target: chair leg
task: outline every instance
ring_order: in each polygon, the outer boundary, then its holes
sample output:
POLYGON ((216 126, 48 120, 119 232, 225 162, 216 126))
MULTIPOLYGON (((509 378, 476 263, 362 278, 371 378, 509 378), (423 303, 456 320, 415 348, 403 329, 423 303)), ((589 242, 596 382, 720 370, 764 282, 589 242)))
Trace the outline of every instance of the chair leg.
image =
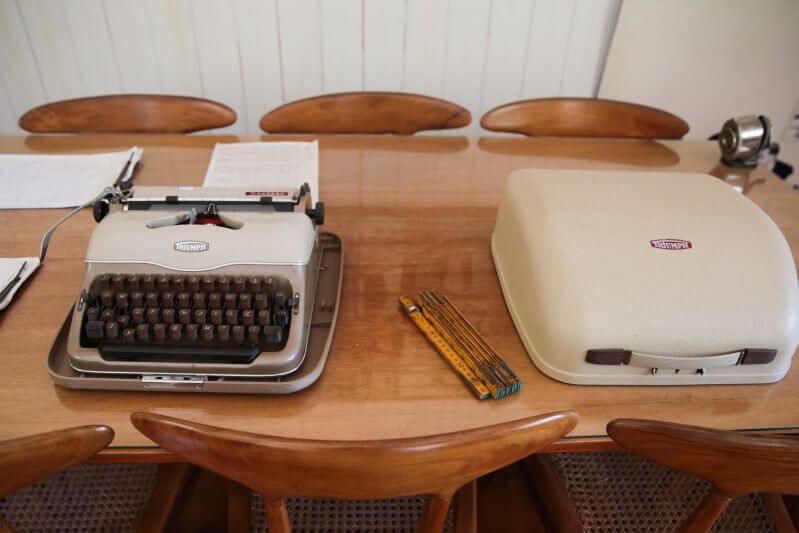
POLYGON ((418 530, 421 533, 440 533, 443 529, 452 499, 452 495, 446 495, 441 494, 437 495, 432 495, 428 496, 423 515, 420 522, 418 530))
POLYGON ((544 516, 551 527, 555 528, 559 531, 572 533, 584 531, 582 525, 555 465, 551 458, 548 454, 536 454, 525 458, 522 462, 532 489, 536 496, 542 508, 539 513, 544 516))
POLYGON ((269 498, 262 494, 266 514, 268 531, 275 533, 291 533, 291 526, 287 510, 285 503, 285 499, 281 498, 269 498))
POLYGON ((477 525, 477 487, 476 480, 473 480, 460 489, 455 495, 454 518, 455 533, 476 533, 477 525))
POLYGON ((778 533, 796 533, 796 528, 789 514, 782 496, 778 494, 769 493, 760 494, 771 517, 775 524, 778 533))
POLYGON ((139 533, 152 532, 160 532, 165 530, 168 521, 183 490, 192 472, 196 467, 188 463, 171 463, 161 466, 155 486, 149 498, 137 529, 139 533))
POLYGON ((700 533, 709 531, 731 500, 730 498, 713 489, 683 523, 678 531, 681 533, 700 533))
POLYGON ((233 480, 228 480, 228 532, 246 532, 250 531, 251 520, 250 511, 250 500, 251 494, 248 488, 233 480))

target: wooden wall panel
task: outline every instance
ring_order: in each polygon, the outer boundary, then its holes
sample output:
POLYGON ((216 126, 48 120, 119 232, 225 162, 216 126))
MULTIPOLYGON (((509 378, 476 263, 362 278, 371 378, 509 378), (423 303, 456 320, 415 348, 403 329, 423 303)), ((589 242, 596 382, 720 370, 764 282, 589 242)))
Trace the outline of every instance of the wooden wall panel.
POLYGON ((17 133, 16 118, 33 106, 58 99, 118 92, 168 93, 201 96, 222 101, 236 110, 240 120, 224 132, 258 133, 258 121, 265 112, 288 101, 327 92, 359 90, 385 90, 417 92, 450 99, 470 109, 475 121, 463 134, 479 134, 479 116, 496 105, 521 98, 566 95, 595 96, 620 0, 58 0, 0 0, 0 134, 17 133))

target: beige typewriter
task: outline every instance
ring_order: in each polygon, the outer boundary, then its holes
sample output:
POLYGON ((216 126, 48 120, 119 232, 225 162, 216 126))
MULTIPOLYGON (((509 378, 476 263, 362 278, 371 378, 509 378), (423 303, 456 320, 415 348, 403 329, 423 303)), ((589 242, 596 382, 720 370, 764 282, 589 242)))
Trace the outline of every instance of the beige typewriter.
POLYGON ((110 196, 95 206, 95 218, 101 220, 92 235, 86 255, 86 271, 70 317, 50 356, 50 373, 58 384, 77 388, 97 388, 282 393, 303 389, 318 378, 325 362, 335 322, 341 275, 341 243, 335 235, 316 231, 325 216, 321 202, 313 208, 307 184, 299 188, 258 191, 238 189, 139 187, 110 196))

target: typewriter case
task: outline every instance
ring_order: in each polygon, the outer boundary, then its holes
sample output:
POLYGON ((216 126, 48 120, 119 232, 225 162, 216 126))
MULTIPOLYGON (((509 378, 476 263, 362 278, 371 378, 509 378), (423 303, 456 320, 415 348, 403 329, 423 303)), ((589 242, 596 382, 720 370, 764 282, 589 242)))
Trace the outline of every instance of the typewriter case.
POLYGON ((722 181, 704 174, 611 171, 530 170, 515 171, 508 179, 491 242, 492 254, 505 300, 519 334, 534 364, 546 375, 566 383, 600 385, 669 385, 767 383, 778 381, 786 375, 799 340, 799 291, 795 266, 789 246, 775 223, 756 205, 722 181))

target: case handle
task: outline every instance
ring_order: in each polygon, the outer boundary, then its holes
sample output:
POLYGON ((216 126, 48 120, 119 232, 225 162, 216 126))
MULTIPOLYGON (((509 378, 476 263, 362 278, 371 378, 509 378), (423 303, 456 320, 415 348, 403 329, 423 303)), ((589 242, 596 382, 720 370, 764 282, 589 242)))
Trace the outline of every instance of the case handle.
POLYGON ((747 348, 727 353, 705 356, 681 357, 649 354, 622 349, 592 349, 587 351, 586 358, 587 363, 606 365, 621 365, 621 364, 651 368, 686 369, 701 369, 731 366, 742 364, 766 364, 773 361, 777 353, 777 349, 747 348))

